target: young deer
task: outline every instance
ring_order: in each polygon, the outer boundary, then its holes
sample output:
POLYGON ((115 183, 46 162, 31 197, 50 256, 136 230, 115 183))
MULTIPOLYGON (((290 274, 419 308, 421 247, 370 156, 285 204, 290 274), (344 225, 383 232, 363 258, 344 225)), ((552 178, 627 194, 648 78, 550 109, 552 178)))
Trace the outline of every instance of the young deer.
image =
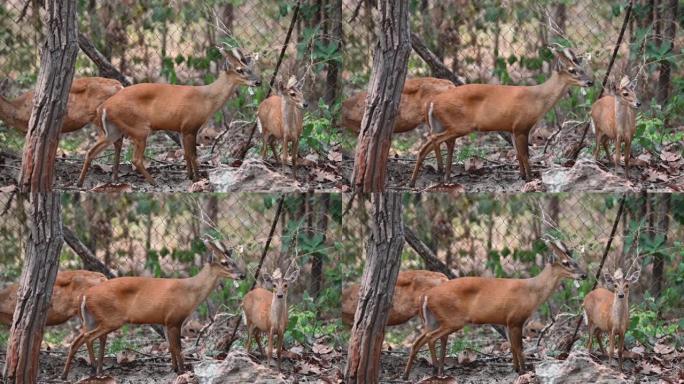
POLYGON ((616 173, 619 165, 623 142, 625 146, 624 150, 625 176, 629 179, 629 162, 631 154, 631 143, 636 130, 636 110, 641 104, 636 95, 635 84, 625 75, 616 90, 614 95, 604 96, 593 104, 591 112, 591 125, 596 138, 596 145, 594 151, 594 157, 598 162, 600 154, 600 150, 602 146, 609 158, 610 156, 608 145, 609 140, 615 142, 615 153, 614 160, 616 173))
POLYGON ((424 344, 433 345, 439 339, 442 343, 442 353, 438 363, 435 351, 431 349, 433 364, 438 367, 438 374, 443 375, 447 339, 449 334, 456 332, 468 324, 496 324, 506 326, 511 346, 514 370, 521 373, 525 366, 522 348, 522 332, 525 322, 532 314, 556 289, 564 278, 586 279, 585 271, 572 258, 572 252, 559 240, 544 238, 545 243, 552 251, 542 272, 533 278, 517 279, 466 277, 451 280, 427 291, 421 301, 421 315, 424 331, 413 343, 403 377, 407 380, 416 354, 424 344))
POLYGON ((129 137, 134 146, 133 164, 149 183, 155 184, 154 180, 145 168, 143 162, 147 138, 154 131, 163 130, 180 132, 183 137, 183 146, 189 179, 196 181, 200 178, 196 152, 196 134, 209 118, 226 103, 229 97, 233 95, 238 85, 259 86, 261 82, 253 60, 236 49, 227 52, 222 49, 225 63, 216 81, 208 85, 200 86, 192 86, 146 83, 137 84, 124 89, 109 99, 98 108, 98 122, 100 122, 100 138, 87 153, 77 185, 82 186, 92 160, 110 144, 115 143, 115 157, 112 178, 116 181, 120 156, 122 137, 129 137))
POLYGON ((260 340, 260 332, 268 333, 268 341, 267 364, 270 368, 274 339, 276 344, 277 354, 277 369, 280 371, 284 334, 288 321, 288 307, 287 302, 288 286, 296 281, 300 271, 296 261, 292 261, 285 274, 284 276, 278 267, 270 276, 265 277, 266 283, 273 287, 273 293, 263 288, 256 288, 245 295, 242 305, 244 318, 248 332, 247 353, 250 353, 252 338, 254 338, 262 355, 264 355, 260 340))
POLYGON ((414 186, 424 159, 428 152, 446 141, 448 147, 446 169, 444 180, 450 176, 453 154, 453 143, 456 138, 478 131, 500 131, 512 133, 522 178, 528 181, 532 176, 529 164, 528 137, 530 131, 544 114, 549 111, 566 92, 570 86, 591 87, 593 83, 593 77, 583 63, 571 50, 566 48, 560 51, 554 50, 557 60, 552 76, 542 84, 534 86, 514 86, 479 84, 471 84, 463 85, 439 94, 430 102, 425 111, 431 134, 430 138, 420 149, 409 186, 414 186))
POLYGON ((635 271, 625 278, 621 269, 617 269, 612 276, 607 273, 603 274, 606 284, 613 292, 603 288, 598 288, 590 292, 585 298, 583 305, 585 322, 588 328, 589 335, 588 340, 588 348, 590 354, 592 350, 592 341, 595 336, 602 352, 606 354, 600 339, 603 331, 609 333, 609 364, 611 364, 615 345, 615 337, 619 338, 618 345, 619 367, 621 372, 625 333, 629 325, 629 284, 637 284, 641 270, 635 271))
MULTIPOLYGON (((98 285, 108 279, 101 273, 84 270, 74 270, 72 271, 62 271, 58 272, 52 294, 50 306, 47 315, 46 326, 52 326, 62 324, 78 314, 80 302, 83 295, 89 288, 98 285)), ((11 326, 16 305, 18 284, 13 284, 0 291, 0 322, 11 326)), ((95 361, 92 343, 87 343, 87 349, 91 366, 95 367, 95 361)))
MULTIPOLYGON (((403 133, 414 129, 426 122, 425 115, 426 106, 431 99, 441 93, 456 87, 451 81, 432 77, 417 77, 419 78, 406 79, 400 100, 400 104, 395 122, 394 133, 403 133)), ((360 132, 361 125, 365 109, 367 92, 360 92, 347 99, 342 103, 342 117, 341 122, 342 126, 357 134, 360 132)), ((443 171, 442 157, 438 146, 435 151, 439 172, 443 171)))
MULTIPOLYGON (((78 130, 90 123, 96 121, 97 107, 124 87, 116 80, 99 77, 84 77, 73 80, 68 98, 67 109, 62 125, 61 133, 66 133, 78 130)), ((4 121, 10 126, 26 134, 33 105, 34 91, 29 91, 11 101, 0 95, 0 119, 4 121)))
POLYGON ((282 152, 281 161, 283 166, 287 165, 288 153, 288 143, 291 144, 291 151, 293 174, 296 178, 296 166, 298 154, 299 141, 302 133, 303 123, 303 111, 308 105, 303 96, 301 86, 292 75, 286 83, 279 79, 276 84, 276 95, 272 95, 260 104, 257 113, 257 125, 264 141, 261 152, 262 157, 266 161, 267 153, 267 144, 271 149, 276 160, 278 156, 274 143, 276 139, 282 142, 282 152))
POLYGON ((165 326, 174 371, 179 372, 185 369, 180 334, 183 323, 199 304, 204 301, 223 278, 244 279, 244 267, 232 258, 232 251, 217 242, 205 240, 205 244, 214 255, 198 274, 193 277, 182 279, 138 277, 123 277, 112 279, 91 288, 84 294, 81 304, 81 315, 84 325, 78 337, 72 342, 62 375, 62 379, 66 380, 73 357, 83 343, 90 343, 99 338, 100 344, 97 367, 97 376, 102 373, 104 351, 107 335, 127 323, 134 324, 159 324, 165 326))
MULTIPOLYGON (((418 314, 420 305, 420 298, 426 291, 447 281, 448 277, 442 273, 423 270, 408 270, 404 271, 400 271, 397 280, 387 325, 391 326, 405 323, 418 314)), ((342 291, 342 321, 349 325, 353 323, 359 297, 360 284, 353 284, 342 291)))

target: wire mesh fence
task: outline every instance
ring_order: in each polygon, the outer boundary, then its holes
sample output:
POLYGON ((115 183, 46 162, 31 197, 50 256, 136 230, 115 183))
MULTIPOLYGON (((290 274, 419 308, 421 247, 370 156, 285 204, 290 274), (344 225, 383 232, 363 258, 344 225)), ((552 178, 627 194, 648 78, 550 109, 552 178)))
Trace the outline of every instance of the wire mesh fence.
MULTIPOLYGON (((203 243, 205 237, 217 239, 233 249, 234 254, 246 264, 249 278, 237 288, 228 285, 215 297, 216 301, 235 309, 240 296, 235 294, 252 284, 259 260, 265 246, 275 216, 278 196, 254 194, 209 195, 173 194, 164 195, 138 194, 124 195, 62 194, 62 225, 71 230, 115 276, 189 277, 196 274, 208 260, 209 253, 203 243)), ((335 243, 339 226, 338 216, 340 199, 332 195, 287 195, 259 276, 272 273, 277 268, 286 268, 292 260, 296 260, 301 269, 300 279, 293 289, 298 298, 306 292, 316 300, 325 289, 339 287, 339 281, 326 278, 325 271, 331 269, 329 262, 335 258, 335 243)), ((0 284, 18 280, 30 227, 27 199, 23 195, 0 194, 0 205, 4 208, 0 227, 0 284)), ((60 269, 79 269, 83 264, 80 257, 66 243, 62 249, 60 269)))

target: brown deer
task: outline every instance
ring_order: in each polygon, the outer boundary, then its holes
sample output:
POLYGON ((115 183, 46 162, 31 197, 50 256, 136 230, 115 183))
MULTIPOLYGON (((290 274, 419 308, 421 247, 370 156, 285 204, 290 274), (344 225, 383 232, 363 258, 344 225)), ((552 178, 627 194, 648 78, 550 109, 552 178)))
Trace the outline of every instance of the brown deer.
POLYGON ((629 77, 624 76, 615 90, 615 94, 603 97, 594 103, 591 112, 591 126, 596 138, 596 145, 594 151, 594 156, 597 162, 599 160, 601 146, 610 158, 608 142, 612 140, 615 144, 615 153, 614 160, 616 173, 620 160, 623 142, 624 144, 625 177, 629 179, 629 164, 631 153, 631 143, 636 131, 636 109, 642 105, 637 97, 634 82, 630 81, 629 77))
MULTIPOLYGON (((261 85, 260 75, 256 72, 255 61, 235 48, 229 51, 221 49, 225 60, 221 71, 216 81, 208 85, 200 86, 191 86, 150 83, 137 84, 124 89, 109 99, 98 108, 98 120, 100 131, 100 138, 87 153, 77 185, 82 186, 91 162, 100 152, 113 143, 118 143, 122 137, 128 137, 132 142, 134 147, 133 164, 150 184, 156 183, 144 166, 143 160, 148 136, 155 131, 162 130, 179 132, 182 136, 184 155, 187 166, 188 178, 194 181, 199 180, 199 170, 196 151, 196 139, 197 133, 210 117, 225 104, 229 97, 233 95, 237 86, 242 85, 252 87, 261 85)), ((116 181, 121 149, 119 144, 115 149, 115 157, 112 178, 116 181)))
MULTIPOLYGON (((554 51, 557 60, 552 76, 542 84, 534 86, 516 86, 481 84, 466 84, 444 92, 434 97, 425 110, 426 119, 430 127, 431 137, 420 149, 409 186, 414 186, 423 162, 428 152, 438 147, 443 142, 448 142, 473 132, 487 132, 496 131, 512 133, 522 178, 528 181, 532 176, 529 164, 528 139, 529 132, 536 124, 558 101, 567 91, 570 86, 591 87, 593 83, 593 77, 581 58, 577 56, 568 48, 554 51)), ((445 175, 445 182, 450 175, 453 156, 453 150, 448 150, 445 175)))
MULTIPOLYGON (((46 326, 53 326, 63 324, 78 314, 82 296, 89 288, 98 285, 108 279, 102 273, 83 270, 73 270, 71 271, 62 271, 58 272, 53 289, 50 305, 47 315, 46 326)), ((0 291, 0 322, 11 326, 16 305, 19 284, 11 284, 0 291)), ((95 361, 92 343, 87 343, 86 347, 89 355, 90 364, 94 369, 95 361)))
POLYGON ((292 159, 293 174, 296 178, 296 168, 300 139, 303 127, 303 109, 308 106, 302 92, 301 85, 293 75, 284 83, 280 78, 276 83, 276 95, 272 95, 260 104, 257 113, 257 125, 264 142, 260 153, 265 161, 267 157, 267 144, 271 149, 276 160, 278 156, 274 143, 278 139, 282 144, 282 151, 281 162, 283 166, 287 165, 289 151, 292 159), (288 150, 288 144, 292 147, 288 150))
POLYGON ((609 336, 609 364, 611 364, 614 352, 615 340, 618 337, 619 368, 622 372, 623 364, 624 337, 629 324, 629 286, 637 283, 640 275, 640 269, 633 272, 626 278, 621 269, 617 269, 612 276, 604 272, 605 285, 613 291, 603 288, 598 288, 587 294, 583 303, 584 319, 587 325, 589 334, 587 347, 590 354, 592 350, 592 341, 595 336, 602 352, 606 354, 601 341, 602 332, 607 332, 609 336))
MULTIPOLYGON (((67 108, 62 124, 61 133, 69 133, 80 129, 89 123, 96 121, 97 107, 124 87, 116 80, 99 77, 84 77, 73 80, 68 97, 67 108)), ((4 121, 10 126, 25 134, 28 130, 28 126, 33 104, 34 91, 29 91, 12 100, 0 96, 0 120, 4 121)))
POLYGON ((245 295, 242 305, 244 318, 248 332, 247 353, 250 353, 252 339, 254 338, 263 357, 263 351, 260 340, 260 332, 268 333, 267 364, 270 368, 274 341, 276 345, 277 357, 277 369, 280 371, 284 338, 284 333, 288 323, 288 309, 287 298, 289 285, 295 282, 299 274, 299 267, 294 259, 283 276, 279 267, 270 275, 265 276, 265 283, 273 287, 273 293, 263 288, 256 288, 245 295))
POLYGON ((66 380, 73 357, 83 343, 92 343, 97 338, 100 342, 97 369, 97 376, 102 375, 103 359, 107 335, 125 324, 157 324, 165 326, 174 371, 181 372, 185 369, 181 341, 181 326, 200 303, 204 301, 219 283, 224 278, 244 279, 244 266, 232 258, 232 250, 218 242, 205 240, 205 244, 213 255, 198 274, 192 277, 183 279, 173 278, 123 277, 115 278, 88 289, 84 295, 80 305, 80 313, 84 326, 77 338, 72 342, 61 378, 66 380))
MULTIPOLYGON (((395 121, 394 133, 401 133, 411 131, 426 122, 424 112, 429 101, 439 94, 456 87, 451 81, 432 77, 419 77, 410 79, 406 79, 402 93, 398 110, 398 114, 395 121)), ((341 122, 342 126, 357 134, 360 132, 366 102, 367 92, 360 92, 343 101, 341 111, 342 117, 341 122)), ((439 172, 443 170, 442 158, 438 147, 435 151, 439 172)), ((447 143, 447 150, 452 150, 455 141, 450 139, 447 143)))
MULTIPOLYGON (((572 252, 558 239, 543 238, 551 252, 546 264, 541 273, 533 278, 523 279, 515 279, 472 277, 464 277, 451 280, 427 291, 421 301, 421 319, 423 323, 423 331, 413 344, 403 376, 407 380, 416 355, 424 344, 433 345, 439 339, 445 345, 449 334, 456 332, 468 324, 496 324, 506 326, 511 346, 514 370, 521 373, 525 367, 524 355, 522 351, 522 340, 523 326, 533 313, 556 289, 564 278, 575 279, 586 279, 586 273, 572 257, 572 252)), ((446 348, 443 347, 439 362, 431 346, 432 366, 437 366, 439 375, 443 374, 446 348)))

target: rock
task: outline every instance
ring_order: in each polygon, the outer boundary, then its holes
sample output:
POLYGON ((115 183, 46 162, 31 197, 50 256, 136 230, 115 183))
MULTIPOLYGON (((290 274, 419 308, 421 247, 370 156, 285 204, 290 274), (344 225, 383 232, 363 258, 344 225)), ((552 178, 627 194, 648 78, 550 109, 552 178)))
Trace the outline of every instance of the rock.
POLYGON ((194 369, 195 375, 200 384, 251 383, 286 383, 283 376, 275 371, 263 365, 253 362, 248 355, 240 351, 231 351, 223 361, 204 361, 196 365, 194 369))
POLYGON ((603 170, 597 165, 595 161, 587 159, 581 159, 576 162, 572 168, 556 167, 550 169, 542 173, 542 182, 546 188, 547 192, 588 191, 615 192, 636 191, 634 185, 628 180, 603 170))
MULTIPOLYGON (((241 321, 240 317, 226 313, 219 313, 214 317, 214 321, 204 332, 201 336, 198 351, 201 356, 216 356, 225 350, 231 334, 235 325, 235 321, 241 321)), ((235 337, 239 337, 240 333, 238 332, 235 337)))
POLYGON ((117 384, 116 380, 110 376, 101 376, 99 377, 90 377, 79 380, 76 384, 117 384))
POLYGON ((594 362, 589 355, 584 352, 579 352, 575 351, 570 354, 566 360, 561 360, 545 361, 537 365, 535 372, 539 383, 542 384, 566 384, 583 383, 608 384, 627 383, 625 376, 619 372, 608 367, 594 362))
POLYGON ((176 379, 173 384, 199 384, 199 381, 194 372, 186 372, 186 373, 179 375, 176 379))
POLYGON ((248 159, 243 162, 239 168, 229 167, 223 167, 210 171, 209 176, 209 182, 215 192, 220 192, 249 191, 252 192, 299 192, 304 191, 297 181, 291 178, 269 169, 261 160, 252 159, 248 159))

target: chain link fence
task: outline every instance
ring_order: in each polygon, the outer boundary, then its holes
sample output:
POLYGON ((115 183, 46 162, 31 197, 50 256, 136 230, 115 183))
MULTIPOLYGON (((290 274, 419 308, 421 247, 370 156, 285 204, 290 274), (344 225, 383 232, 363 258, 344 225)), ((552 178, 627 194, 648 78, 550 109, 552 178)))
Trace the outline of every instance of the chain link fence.
MULTIPOLYGON (((107 195, 91 194, 62 194, 62 224, 72 231, 115 276, 189 277, 196 274, 207 260, 208 254, 201 238, 207 236, 218 239, 233 249, 236 257, 244 260, 250 277, 239 285, 250 286, 270 231, 277 210, 278 196, 262 194, 199 195, 187 194, 153 195, 149 194, 107 195)), ((286 268, 291 260, 296 260, 301 268, 301 275, 293 291, 297 298, 307 292, 316 300, 324 289, 339 285, 339 281, 327 279, 324 273, 334 265, 336 240, 340 222, 335 212, 339 212, 340 199, 332 195, 311 195, 287 195, 260 275, 269 274, 277 267, 286 268)), ((27 198, 21 195, 0 194, 2 213, 0 227, 0 285, 18 280, 30 227, 27 198)), ((214 296, 214 302, 224 304, 235 310, 239 302, 238 288, 228 286, 214 296)), ((60 269, 79 269, 83 264, 80 257, 65 243, 62 249, 60 269)))

